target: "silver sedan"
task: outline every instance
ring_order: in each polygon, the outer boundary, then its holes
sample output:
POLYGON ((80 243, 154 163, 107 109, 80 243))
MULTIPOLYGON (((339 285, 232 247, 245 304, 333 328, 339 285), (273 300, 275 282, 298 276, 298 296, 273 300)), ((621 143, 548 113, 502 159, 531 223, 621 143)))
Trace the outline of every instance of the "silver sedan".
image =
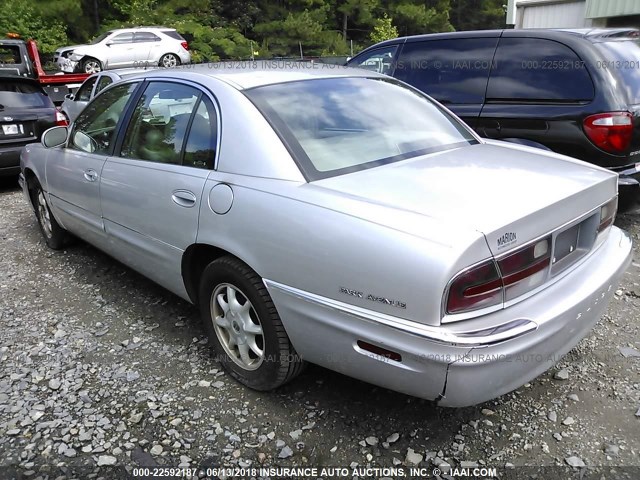
POLYGON ((73 233, 199 307, 214 353, 230 375, 258 391, 273 389, 293 379, 308 361, 372 383, 450 406, 472 405, 509 392, 547 370, 589 333, 605 309, 632 256, 630 237, 613 225, 617 204, 617 179, 614 173, 570 158, 517 145, 482 140, 446 109, 408 85, 372 72, 311 64, 286 69, 274 62, 239 68, 221 63, 133 76, 107 88, 84 109, 70 129, 58 126, 46 132, 41 143, 24 148, 21 181, 49 247, 63 248, 73 233))

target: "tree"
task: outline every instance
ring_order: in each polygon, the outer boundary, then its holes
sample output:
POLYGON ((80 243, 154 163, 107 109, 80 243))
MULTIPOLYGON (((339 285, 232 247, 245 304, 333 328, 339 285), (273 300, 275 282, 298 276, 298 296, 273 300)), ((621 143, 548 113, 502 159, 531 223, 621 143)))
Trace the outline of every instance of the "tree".
POLYGON ((370 38, 373 43, 377 43, 386 40, 392 39, 398 37, 398 32, 396 28, 392 23, 392 19, 388 17, 386 13, 385 13, 382 18, 376 20, 371 33, 370 38))
POLYGON ((451 0, 451 22, 457 31, 469 30, 492 29, 504 28, 506 12, 504 6, 507 2, 503 0, 451 0))
POLYGON ((65 28, 60 20, 50 19, 43 18, 36 9, 32 1, 28 0, 0 0, 0 11, 5 12, 11 12, 11 15, 6 15, 0 16, 0 32, 14 32, 19 34, 25 39, 33 39, 37 41, 39 50, 44 53, 52 53, 57 48, 66 44, 68 40, 65 28))

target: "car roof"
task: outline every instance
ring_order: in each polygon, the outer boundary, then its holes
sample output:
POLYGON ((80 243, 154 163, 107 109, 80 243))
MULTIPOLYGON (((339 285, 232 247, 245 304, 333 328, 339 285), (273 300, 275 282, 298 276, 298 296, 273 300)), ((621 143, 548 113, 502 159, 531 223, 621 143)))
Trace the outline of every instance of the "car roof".
POLYGON ((160 77, 181 78, 208 77, 217 79, 235 87, 239 90, 243 90, 267 85, 305 80, 327 78, 352 77, 390 78, 384 75, 362 69, 346 67, 338 65, 309 62, 277 61, 227 62, 187 65, 166 69, 160 68, 145 72, 140 77, 145 78, 153 78, 160 77))
POLYGON ((114 29, 109 31, 111 33, 127 33, 131 32, 133 33, 141 31, 175 31, 175 28, 154 26, 140 26, 138 27, 134 27, 118 29, 114 29))

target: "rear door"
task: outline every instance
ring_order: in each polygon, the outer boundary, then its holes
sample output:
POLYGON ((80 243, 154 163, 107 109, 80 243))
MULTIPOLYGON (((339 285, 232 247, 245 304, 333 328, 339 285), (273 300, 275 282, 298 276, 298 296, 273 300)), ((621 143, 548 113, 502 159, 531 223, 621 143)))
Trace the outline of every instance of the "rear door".
POLYGON ((99 192, 100 188, 100 178, 104 164, 113 149, 120 118, 132 94, 139 83, 132 82, 119 85, 108 91, 87 106, 77 118, 70 133, 68 145, 50 149, 46 166, 46 175, 51 205, 56 215, 69 230, 97 245, 104 245, 105 236, 99 192))
POLYGON ((101 187, 102 208, 106 230, 122 260, 153 280, 180 295, 186 295, 181 277, 181 264, 183 251, 196 240, 199 213, 204 185, 212 167, 217 119, 213 101, 197 87, 177 82, 156 80, 149 82, 134 109, 124 137, 117 148, 118 155, 108 159, 102 172, 101 187))
POLYGON ((138 54, 136 51, 136 45, 134 42, 134 34, 130 32, 116 35, 106 42, 107 49, 106 50, 107 60, 105 68, 111 68, 128 67, 133 66, 138 54))
POLYGON ((498 37, 484 37, 476 38, 453 38, 415 41, 406 43, 402 46, 393 76, 423 91, 445 105, 465 121, 470 127, 475 128, 477 119, 482 109, 490 70, 492 65, 498 37))
POLYGON ((594 100, 595 89, 585 63, 570 47, 555 40, 527 37, 516 37, 514 33, 500 39, 486 93, 486 101, 475 129, 480 135, 494 139, 523 139, 543 145, 554 151, 584 159, 586 154, 581 156, 580 145, 584 143, 584 134, 582 130, 582 119, 585 106, 594 100))
POLYGON ((136 32, 134 36, 135 50, 135 58, 136 64, 133 66, 145 66, 150 58, 158 58, 162 54, 157 52, 161 44, 161 38, 151 32, 136 32))

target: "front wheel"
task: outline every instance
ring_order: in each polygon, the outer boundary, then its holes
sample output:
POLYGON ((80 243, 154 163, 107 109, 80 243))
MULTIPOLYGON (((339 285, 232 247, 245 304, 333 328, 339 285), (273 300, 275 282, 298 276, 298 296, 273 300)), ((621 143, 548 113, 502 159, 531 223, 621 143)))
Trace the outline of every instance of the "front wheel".
POLYGON ((67 238, 67 232, 58 224, 50 210, 44 193, 40 185, 36 185, 30 190, 32 201, 34 205, 38 222, 46 243, 48 247, 54 250, 58 250, 62 249, 66 242, 67 238))
POLYGON ((82 71, 85 73, 91 74, 96 73, 102 71, 102 65, 100 61, 96 59, 91 57, 86 57, 83 61, 81 65, 82 71))
POLYGON ((168 54, 165 54, 161 57, 159 62, 159 66, 166 68, 169 68, 174 67, 180 65, 181 61, 180 60, 176 55, 170 53, 166 53, 168 54))
POLYGON ((203 273, 200 286, 200 306, 202 318, 214 353, 227 372, 242 384, 257 390, 269 390, 274 389, 288 382, 301 372, 304 364, 293 348, 274 305, 260 277, 246 265, 233 257, 222 257, 209 264, 203 273))

